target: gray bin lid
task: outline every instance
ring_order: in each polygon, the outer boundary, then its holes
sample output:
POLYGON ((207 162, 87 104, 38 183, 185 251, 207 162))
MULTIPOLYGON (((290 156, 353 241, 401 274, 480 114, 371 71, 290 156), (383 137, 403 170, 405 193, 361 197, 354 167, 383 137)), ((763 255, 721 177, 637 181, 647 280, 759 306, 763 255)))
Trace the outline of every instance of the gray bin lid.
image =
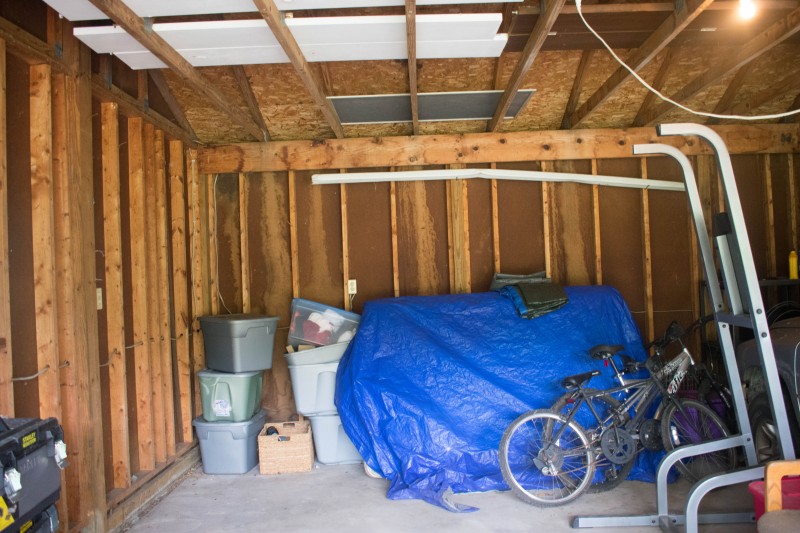
POLYGON ((269 333, 274 334, 279 318, 252 314, 231 314, 229 315, 217 315, 200 317, 201 327, 204 335, 216 335, 230 337, 245 337, 250 329, 267 327, 269 333))

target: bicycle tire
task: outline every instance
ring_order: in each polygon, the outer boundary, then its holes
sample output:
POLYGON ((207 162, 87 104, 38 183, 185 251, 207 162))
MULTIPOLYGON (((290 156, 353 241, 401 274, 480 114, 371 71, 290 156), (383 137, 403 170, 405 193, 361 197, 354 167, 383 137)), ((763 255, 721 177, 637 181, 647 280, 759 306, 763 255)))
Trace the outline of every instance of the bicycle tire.
MULTIPOLYGON (((662 419, 662 434, 665 450, 669 452, 679 446, 690 444, 696 444, 726 437, 730 434, 728 429, 720 417, 708 406, 698 401, 685 399, 681 400, 675 399, 664 411, 662 419)), ((693 482, 709 475, 726 472, 736 468, 736 452, 734 448, 699 455, 681 460, 676 465, 684 477, 693 482)))
POLYGON ((543 409, 530 411, 518 417, 506 429, 500 442, 499 460, 503 477, 514 495, 526 503, 540 507, 552 507, 569 503, 581 495, 590 485, 594 472, 594 454, 590 441, 583 428, 573 420, 568 423, 564 416, 550 410, 543 409), (551 447, 550 437, 566 423, 567 426, 561 434, 555 447, 551 447), (551 471, 542 459, 547 456, 547 465, 555 464, 555 471, 551 471))
MULTIPOLYGON (((587 490, 588 493, 599 493, 613 489, 626 480, 632 469, 636 458, 635 454, 628 462, 621 465, 614 463, 607 459, 600 448, 599 439, 602 432, 598 432, 596 428, 586 428, 584 423, 584 430, 591 439, 595 447, 595 473, 593 482, 587 490)), ((594 406, 599 415, 604 419, 610 410, 616 410, 621 403, 615 398, 610 396, 600 396, 593 399, 605 404, 603 410, 595 402, 594 406)), ((563 414, 572 394, 568 392, 559 397, 550 409, 563 414)), ((591 394, 598 391, 595 389, 586 388, 585 392, 591 394)))

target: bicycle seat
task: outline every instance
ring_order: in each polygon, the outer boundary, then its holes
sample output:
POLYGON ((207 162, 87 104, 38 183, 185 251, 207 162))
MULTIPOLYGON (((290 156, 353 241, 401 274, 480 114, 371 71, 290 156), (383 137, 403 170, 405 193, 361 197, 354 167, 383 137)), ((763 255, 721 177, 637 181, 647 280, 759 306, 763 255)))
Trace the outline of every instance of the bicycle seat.
POLYGON ((599 375, 601 371, 596 370, 588 372, 570 376, 563 379, 561 385, 566 389, 573 389, 578 387, 586 382, 593 377, 599 375))
POLYGON ((592 358, 598 360, 604 360, 609 358, 624 349, 624 345, 597 345, 589 350, 592 358))

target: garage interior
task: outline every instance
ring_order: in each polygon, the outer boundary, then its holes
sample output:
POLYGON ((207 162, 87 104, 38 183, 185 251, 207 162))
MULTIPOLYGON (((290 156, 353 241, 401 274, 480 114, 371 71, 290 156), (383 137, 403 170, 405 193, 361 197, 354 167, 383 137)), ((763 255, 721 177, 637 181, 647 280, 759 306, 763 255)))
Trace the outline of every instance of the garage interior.
MULTIPOLYGON (((243 312, 279 317, 271 369, 264 373, 262 405, 271 421, 298 416, 285 354, 292 298, 303 298, 360 314, 367 302, 382 298, 488 292, 494 274, 542 272, 563 286, 610 285, 622 294, 644 339, 654 339, 673 319, 688 325, 706 309, 701 261, 686 195, 675 191, 606 186, 604 176, 683 182, 679 166, 664 156, 632 156, 633 144, 663 142, 677 147, 691 159, 708 216, 723 207, 715 158, 706 144, 693 137, 659 138, 655 125, 690 121, 713 127, 729 148, 759 278, 789 278, 789 253, 799 248, 800 115, 784 113, 800 108, 800 4, 795 0, 760 0, 752 20, 738 18, 739 0, 653 2, 586 0, 581 13, 615 52, 655 89, 688 108, 718 115, 759 115, 757 121, 700 116, 663 101, 625 71, 583 23, 575 3, 559 0, 485 3, 400 0, 250 0, 230 3, 235 10, 158 12, 184 3, 141 0, 5 0, 0 3, 0 366, 0 413, 7 417, 59 419, 70 455, 56 509, 63 531, 116 531, 201 462, 192 421, 203 411, 196 374, 206 367, 199 317, 243 312), (471 170, 593 174, 597 183, 492 179, 391 180, 391 172, 471 170), (168 25, 199 24, 203 46, 168 43, 168 25), (313 185, 312 175, 382 173, 381 182, 313 185), (221 28, 243 36, 254 27, 269 37, 269 45, 226 44, 221 28), (357 293, 348 290, 348 280, 357 280, 357 293)), ((775 302, 779 293, 769 288, 764 299, 775 302)))

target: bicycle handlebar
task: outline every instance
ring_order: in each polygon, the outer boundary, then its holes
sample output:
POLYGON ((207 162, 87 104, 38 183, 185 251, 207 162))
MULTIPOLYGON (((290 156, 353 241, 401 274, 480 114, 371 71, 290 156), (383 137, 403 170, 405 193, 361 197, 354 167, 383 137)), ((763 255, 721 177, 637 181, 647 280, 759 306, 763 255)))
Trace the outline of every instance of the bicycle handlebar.
POLYGON ((662 349, 676 341, 683 338, 705 324, 714 319, 714 314, 709 314, 694 321, 684 330, 677 321, 672 321, 668 326, 663 336, 656 339, 645 345, 645 349, 649 351, 654 346, 658 349, 662 349))

